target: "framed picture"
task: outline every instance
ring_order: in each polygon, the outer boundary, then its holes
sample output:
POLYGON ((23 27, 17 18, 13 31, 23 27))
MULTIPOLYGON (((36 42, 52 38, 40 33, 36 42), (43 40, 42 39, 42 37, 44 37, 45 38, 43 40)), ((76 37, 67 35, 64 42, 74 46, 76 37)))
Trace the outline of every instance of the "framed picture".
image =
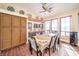
POLYGON ((38 28, 38 24, 36 24, 36 28, 38 28))
POLYGON ((40 28, 40 24, 38 24, 38 28, 40 28))
POLYGON ((36 28, 38 28, 38 24, 37 23, 36 28))
POLYGON ((28 22, 28 29, 32 29, 32 23, 30 22, 28 22))
POLYGON ((36 24, 34 24, 33 27, 36 28, 36 24))

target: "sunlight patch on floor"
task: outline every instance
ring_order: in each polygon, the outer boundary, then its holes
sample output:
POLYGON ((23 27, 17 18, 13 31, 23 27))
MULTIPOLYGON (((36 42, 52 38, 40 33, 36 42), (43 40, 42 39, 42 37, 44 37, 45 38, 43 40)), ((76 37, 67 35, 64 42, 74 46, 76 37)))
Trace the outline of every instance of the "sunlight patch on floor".
POLYGON ((79 54, 74 50, 72 46, 64 44, 63 45, 63 46, 70 57, 71 56, 79 56, 79 54))

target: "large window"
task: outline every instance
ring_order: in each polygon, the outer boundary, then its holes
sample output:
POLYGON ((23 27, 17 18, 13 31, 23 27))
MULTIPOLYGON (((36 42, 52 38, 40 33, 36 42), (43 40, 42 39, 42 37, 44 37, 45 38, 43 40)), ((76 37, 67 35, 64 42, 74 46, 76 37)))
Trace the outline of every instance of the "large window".
POLYGON ((53 19, 52 22, 52 29, 51 27, 52 31, 57 31, 57 23, 58 23, 57 19, 53 19))
POLYGON ((70 35, 71 27, 71 16, 67 16, 69 17, 65 17, 61 18, 61 36, 69 36, 70 35))
POLYGON ((50 31, 50 26, 51 22, 50 21, 46 21, 45 24, 45 31, 48 32, 50 31))

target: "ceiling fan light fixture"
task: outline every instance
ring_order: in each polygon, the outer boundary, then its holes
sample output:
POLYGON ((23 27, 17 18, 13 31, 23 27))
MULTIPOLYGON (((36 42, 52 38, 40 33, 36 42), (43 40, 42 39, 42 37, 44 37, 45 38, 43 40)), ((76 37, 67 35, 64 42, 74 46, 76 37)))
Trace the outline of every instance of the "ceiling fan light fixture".
POLYGON ((47 10, 45 13, 46 14, 48 14, 47 10))

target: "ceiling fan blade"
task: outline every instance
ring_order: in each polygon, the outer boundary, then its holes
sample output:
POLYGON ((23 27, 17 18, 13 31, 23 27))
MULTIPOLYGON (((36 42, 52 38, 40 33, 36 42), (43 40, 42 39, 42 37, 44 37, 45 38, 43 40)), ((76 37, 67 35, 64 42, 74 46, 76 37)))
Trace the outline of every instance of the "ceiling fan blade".
POLYGON ((42 6, 42 7, 46 12, 47 8, 46 7, 42 6))
POLYGON ((49 10, 51 10, 55 7, 49 7, 49 10))

